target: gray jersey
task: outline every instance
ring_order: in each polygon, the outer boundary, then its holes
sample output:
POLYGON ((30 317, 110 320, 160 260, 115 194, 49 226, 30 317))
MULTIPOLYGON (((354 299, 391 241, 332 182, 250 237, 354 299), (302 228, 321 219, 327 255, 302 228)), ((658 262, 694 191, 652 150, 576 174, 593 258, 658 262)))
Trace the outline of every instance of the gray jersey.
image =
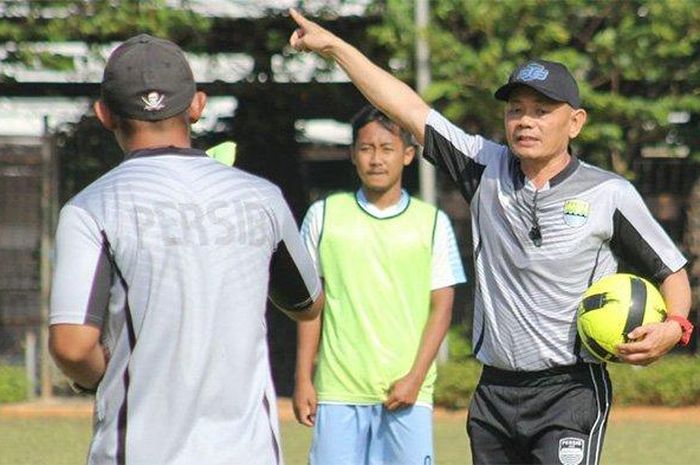
POLYGON ((302 308, 320 294, 320 282, 301 241, 295 222, 278 188, 267 181, 216 162, 198 150, 170 148, 137 152, 76 196, 62 209, 57 235, 57 260, 52 295, 50 323, 87 324, 102 328, 102 341, 112 354, 96 397, 95 429, 88 462, 94 465, 276 464, 281 462, 275 396, 268 359, 265 312, 268 295, 284 308, 302 308))
POLYGON ((657 283, 684 266, 686 260, 648 210, 639 194, 630 183, 621 177, 573 158, 566 168, 538 190, 523 176, 518 160, 507 147, 464 132, 432 110, 427 120, 425 138, 425 157, 449 174, 469 203, 471 212, 476 283, 473 343, 476 357, 485 364, 508 370, 536 370, 576 363, 579 356, 586 361, 594 361, 592 356, 579 347, 575 321, 577 307, 582 295, 590 284, 603 276, 616 272, 620 258, 632 266, 635 271, 657 283))

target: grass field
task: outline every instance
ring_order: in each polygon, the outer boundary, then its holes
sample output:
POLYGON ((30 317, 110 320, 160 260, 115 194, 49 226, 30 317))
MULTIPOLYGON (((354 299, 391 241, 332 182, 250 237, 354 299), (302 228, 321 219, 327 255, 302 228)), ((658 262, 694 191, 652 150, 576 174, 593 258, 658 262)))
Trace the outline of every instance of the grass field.
MULTIPOLYGON (((0 417, 0 465, 79 465, 85 463, 85 454, 90 436, 90 421, 86 419, 46 418, 22 418, 0 417)), ((690 417, 687 423, 672 423, 634 420, 611 422, 603 455, 603 465, 686 465, 697 464, 700 456, 700 423, 690 417)), ((461 465, 470 464, 468 445, 462 418, 436 419, 435 433, 436 463, 440 465, 461 465)), ((305 465, 311 430, 286 420, 282 425, 284 452, 287 465, 305 465)))

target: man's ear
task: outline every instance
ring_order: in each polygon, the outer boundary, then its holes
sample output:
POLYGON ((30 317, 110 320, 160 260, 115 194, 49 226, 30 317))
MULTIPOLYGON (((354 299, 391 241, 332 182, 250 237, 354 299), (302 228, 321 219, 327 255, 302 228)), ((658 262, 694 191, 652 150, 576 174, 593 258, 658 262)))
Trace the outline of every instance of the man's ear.
POLYGON ((414 158, 416 154, 416 147, 412 145, 411 145, 404 147, 403 160, 403 166, 407 166, 411 163, 414 158))
POLYGON ((190 125, 196 123, 200 118, 206 105, 207 97, 205 93, 200 91, 196 91, 188 110, 189 121, 190 125))
POLYGON ((111 112, 105 103, 100 99, 94 102, 93 108, 98 119, 105 128, 113 132, 116 128, 116 122, 111 112))
POLYGON ((585 123, 587 119, 587 113, 584 109, 580 108, 572 110, 571 119, 571 123, 569 131, 569 138, 573 139, 578 136, 585 123))

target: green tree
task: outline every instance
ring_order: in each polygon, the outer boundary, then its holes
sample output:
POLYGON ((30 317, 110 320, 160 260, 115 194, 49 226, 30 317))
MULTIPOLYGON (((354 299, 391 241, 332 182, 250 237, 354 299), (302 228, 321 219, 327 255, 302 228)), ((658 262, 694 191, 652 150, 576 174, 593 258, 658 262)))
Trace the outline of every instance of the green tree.
MULTIPOLYGON (((203 47, 212 21, 187 9, 187 0, 182 1, 182 8, 168 8, 165 0, 140 1, 136 0, 24 0, 0 0, 0 42, 4 43, 5 55, 2 59, 2 64, 21 64, 29 69, 50 69, 60 71, 71 71, 77 62, 75 56, 67 56, 44 47, 37 49, 37 43, 56 43, 79 40, 89 45, 92 56, 102 59, 102 46, 113 41, 121 41, 138 32, 145 32, 186 44, 191 48, 203 47)), ((89 112, 78 123, 64 125, 56 134, 61 166, 61 200, 64 201, 122 160, 122 154, 112 135, 102 127, 89 112)), ((0 65, 0 82, 10 77, 2 75, 4 67, 0 65)))
MULTIPOLYGON (((586 159, 629 176, 630 163, 639 155, 641 146, 668 143, 690 143, 695 156, 699 156, 697 140, 682 136, 669 121, 670 112, 700 113, 700 3, 696 0, 620 0, 605 2, 591 2, 587 0, 442 0, 431 3, 431 24, 426 34, 430 44, 433 82, 424 96, 451 119, 469 130, 477 131, 498 139, 502 138, 501 106, 494 104, 492 91, 505 81, 515 65, 528 58, 539 57, 560 61, 568 65, 579 81, 584 105, 589 112, 589 123, 575 144, 575 150, 586 159)), ((372 36, 404 62, 403 77, 410 80, 414 32, 412 2, 387 0, 376 5, 385 11, 385 22, 371 29, 372 36)))
POLYGON ((19 52, 8 56, 6 60, 19 60, 31 64, 37 58, 35 53, 25 48, 30 42, 58 42, 74 40, 80 40, 92 45, 121 40, 132 35, 136 32, 146 32, 171 39, 177 42, 203 43, 211 21, 188 8, 190 1, 181 0, 179 8, 169 7, 167 0, 0 0, 0 42, 15 44, 19 52))
MULTIPOLYGON (((104 44, 121 41, 138 32, 146 32, 175 41, 188 51, 201 53, 238 52, 253 57, 255 64, 249 76, 248 91, 245 84, 238 88, 244 99, 256 92, 276 93, 268 99, 274 103, 279 96, 286 102, 290 95, 279 95, 282 86, 267 88, 254 80, 258 75, 272 76, 272 56, 282 52, 292 28, 285 9, 270 7, 249 5, 264 16, 251 18, 214 18, 201 16, 192 10, 193 1, 151 0, 0 0, 0 38, 5 54, 0 53, 0 92, 3 82, 12 81, 9 64, 21 64, 29 69, 50 69, 69 72, 76 65, 76 58, 44 47, 37 47, 37 43, 58 43, 66 41, 82 41, 90 46, 93 57, 103 60, 104 44)), ((62 200, 67 199, 120 161, 123 156, 110 133, 103 130, 89 110, 79 123, 63 125, 57 132, 58 148, 61 156, 62 200)), ((246 133, 221 134, 232 131, 230 122, 219 134, 200 134, 195 143, 200 147, 207 147, 229 136, 236 138, 242 150, 259 135, 267 141, 268 152, 273 152, 272 147, 289 145, 290 136, 287 129, 277 131, 263 112, 257 112, 255 118, 237 122, 236 128, 247 127, 246 133)), ((314 1, 314 12, 330 22, 339 23, 343 33, 362 35, 363 29, 355 25, 365 22, 364 18, 339 18, 337 12, 340 7, 355 0, 328 1, 328 6, 314 1)), ((241 150, 240 163, 245 163, 261 156, 258 148, 249 151, 241 150)), ((319 82, 329 72, 330 66, 324 65, 318 71, 319 82)), ((285 174, 289 179, 275 179, 280 182, 295 185, 288 169, 285 174)), ((75 88, 89 89, 82 83, 75 83, 75 88)), ((93 87, 91 97, 97 97, 97 89, 93 87)), ((291 62, 296 57, 283 54, 291 62)), ((251 168, 261 169, 260 162, 251 168)), ((282 163, 290 163, 287 156, 282 163)))
MULTIPOLYGON (((609 1, 567 0, 442 0, 431 2, 431 21, 426 31, 416 31, 413 19, 413 1, 385 0, 373 3, 385 20, 369 29, 376 44, 390 51, 394 71, 409 84, 414 76, 413 58, 416 34, 425 34, 430 44, 432 83, 423 96, 450 119, 469 132, 481 133, 495 140, 503 140, 502 106, 494 100, 493 91, 504 82, 516 65, 529 58, 538 57, 564 62, 579 81, 583 104, 589 114, 588 123, 573 145, 574 152, 585 160, 633 179, 635 161, 641 157, 642 148, 659 147, 665 149, 688 148, 692 159, 700 158, 700 0, 613 0, 609 1), (671 115, 690 115, 689 121, 680 125, 671 115)), ((700 210, 700 182, 696 180, 689 193, 677 186, 668 186, 679 196, 680 208, 684 213, 681 226, 683 244, 691 263, 689 270, 696 300, 700 299, 700 210)), ((686 165, 683 174, 692 184, 692 166, 686 165)), ((700 323, 700 312, 695 319, 700 323)))

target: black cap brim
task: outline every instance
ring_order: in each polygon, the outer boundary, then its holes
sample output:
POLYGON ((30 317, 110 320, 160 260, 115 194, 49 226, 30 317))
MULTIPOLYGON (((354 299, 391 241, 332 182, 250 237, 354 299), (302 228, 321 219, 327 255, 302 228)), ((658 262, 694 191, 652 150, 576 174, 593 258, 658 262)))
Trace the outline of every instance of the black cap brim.
POLYGON ((562 100, 560 96, 554 95, 550 92, 537 86, 522 82, 511 82, 500 87, 494 94, 495 98, 502 101, 508 101, 513 90, 514 90, 518 87, 528 87, 534 90, 552 100, 569 104, 574 108, 580 107, 573 102, 566 100, 562 100))

